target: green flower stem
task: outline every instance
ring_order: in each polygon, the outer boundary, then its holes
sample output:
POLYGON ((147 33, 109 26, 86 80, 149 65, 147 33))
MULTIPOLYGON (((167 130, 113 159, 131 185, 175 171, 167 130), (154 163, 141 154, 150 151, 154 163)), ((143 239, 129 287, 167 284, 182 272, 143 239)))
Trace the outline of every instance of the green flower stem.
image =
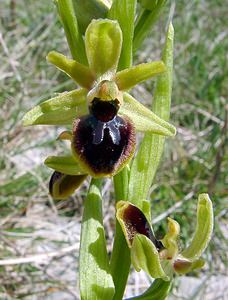
POLYGON ((156 5, 152 11, 147 9, 144 9, 142 13, 138 19, 135 28, 134 35, 133 48, 133 52, 137 52, 136 51, 142 44, 144 40, 155 23, 160 15, 161 12, 167 1, 168 0, 158 0, 156 5))
POLYGON ((80 280, 80 291, 82 300, 88 300, 95 299, 103 300, 112 299, 114 292, 114 286, 110 270, 103 224, 102 205, 102 200, 100 192, 101 184, 101 180, 96 179, 92 179, 86 200, 85 199, 80 242, 79 272, 80 280))
POLYGON ((72 0, 56 0, 57 9, 64 28, 70 50, 73 58, 79 62, 85 64, 87 64, 87 60, 85 50, 84 42, 78 26, 77 19, 74 11, 73 2, 72 0))
MULTIPOLYGON (((128 247, 122 230, 120 226, 118 221, 116 220, 115 236, 114 241, 112 254, 110 264, 111 272, 113 279, 115 287, 115 292, 113 300, 122 300, 128 277, 131 263, 130 256, 130 251, 128 247)), ((129 172, 126 166, 121 172, 114 176, 114 183, 116 202, 121 200, 126 199, 128 187, 128 172, 129 172)))
POLYGON ((162 300, 166 299, 166 298, 169 293, 171 286, 171 282, 169 281, 164 281, 160 279, 156 279, 152 284, 148 290, 144 293, 142 295, 126 299, 127 300, 137 300, 135 299, 142 300, 162 300))
MULTIPOLYGON (((119 63, 118 68, 120 70, 131 67, 132 63, 132 46, 134 26, 134 20, 136 8, 136 0, 114 0, 110 11, 108 15, 110 18, 118 20, 123 34, 123 45, 119 63)), ((111 259, 111 271, 113 279, 115 286, 115 292, 113 300, 122 300, 126 285, 130 269, 131 260, 130 259, 130 252, 125 239, 124 235, 120 226, 116 220, 115 234, 113 248, 111 259)), ((114 184, 116 201, 123 200, 127 200, 128 184, 128 175, 129 171, 126 166, 121 172, 114 177, 114 184)))
MULTIPOLYGON (((158 167, 163 150, 165 138, 159 135, 153 135, 149 133, 146 133, 142 142, 138 153, 132 164, 129 182, 129 188, 128 199, 131 198, 133 203, 142 209, 141 199, 147 199, 149 189, 152 183, 158 167)), ((158 77, 157 83, 154 95, 153 106, 153 112, 158 116, 165 120, 169 120, 172 85, 173 56, 173 46, 174 32, 172 24, 170 24, 167 32, 166 43, 163 53, 162 58, 166 66, 166 72, 158 77)))

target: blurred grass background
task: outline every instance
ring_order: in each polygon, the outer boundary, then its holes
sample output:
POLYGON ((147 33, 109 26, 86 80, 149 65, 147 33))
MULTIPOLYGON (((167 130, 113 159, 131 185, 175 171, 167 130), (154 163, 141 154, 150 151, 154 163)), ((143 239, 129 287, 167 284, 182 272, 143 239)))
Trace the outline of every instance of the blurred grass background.
MULTIPOLYGON (((57 93, 75 88, 74 83, 56 69, 46 63, 45 57, 49 51, 54 50, 70 55, 66 41, 52 1, 42 1, 22 0, 16 1, 0 0, 0 178, 0 299, 79 299, 77 273, 76 275, 82 205, 88 183, 73 197, 61 202, 54 202, 47 194, 48 178, 52 172, 42 165, 44 159, 47 155, 67 152, 66 144, 55 140, 61 128, 42 126, 23 128, 21 124, 22 115, 31 107, 57 93), (28 262, 17 260, 21 257, 28 257, 28 262), (39 256, 40 253, 49 253, 49 256, 39 256)), ((184 247, 194 231, 195 225, 197 194, 209 191, 213 201, 215 212, 215 228, 213 238, 205 255, 207 263, 204 269, 189 276, 187 280, 176 279, 170 299, 228 299, 227 248, 228 159, 227 145, 228 113, 227 99, 228 85, 227 50, 227 24, 228 6, 222 1, 171 1, 171 11, 167 9, 135 57, 135 63, 143 62, 159 58, 164 40, 166 21, 172 13, 175 30, 175 48, 173 98, 171 119, 178 131, 177 138, 167 141, 162 163, 151 190, 152 213, 156 231, 161 237, 166 229, 166 218, 168 214, 181 224, 181 235, 180 246, 184 247)), ((106 229, 110 250, 113 236, 114 220, 113 194, 111 180, 106 180, 104 187, 104 205, 106 229)), ((126 295, 136 295, 149 284, 149 280, 145 274, 133 272, 130 277, 126 295)), ((148 106, 153 92, 153 82, 147 82, 132 92, 148 106)))

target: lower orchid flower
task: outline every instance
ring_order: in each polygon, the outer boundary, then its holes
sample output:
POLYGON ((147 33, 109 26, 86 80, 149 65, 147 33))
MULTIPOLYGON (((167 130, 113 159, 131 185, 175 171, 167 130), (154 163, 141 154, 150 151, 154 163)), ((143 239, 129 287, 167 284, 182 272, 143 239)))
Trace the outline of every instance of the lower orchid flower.
MULTIPOLYGON (((128 245, 131 251, 131 260, 134 267, 137 271, 143 270, 149 274, 152 278, 160 278, 164 280, 171 280, 174 273, 180 274, 184 274, 196 269, 200 268, 204 265, 204 261, 200 258, 210 241, 213 229, 213 210, 211 201, 207 194, 200 194, 198 199, 197 218, 196 230, 193 238, 189 246, 181 252, 178 245, 178 241, 180 232, 180 225, 174 220, 168 217, 168 231, 162 240, 157 240, 153 232, 149 219, 149 214, 147 209, 144 209, 145 213, 137 207, 129 202, 125 201, 119 201, 117 204, 117 218, 121 226, 128 245)), ((146 200, 144 204, 148 203, 146 200)))
POLYGON ((50 192, 55 198, 68 197, 87 174, 95 178, 100 177, 113 176, 121 170, 129 161, 135 152, 136 140, 136 131, 147 132, 168 136, 175 136, 175 128, 134 99, 127 91, 137 84, 165 71, 165 64, 161 61, 142 64, 117 72, 117 68, 122 46, 122 32, 117 21, 105 19, 91 21, 85 33, 85 47, 89 66, 83 65, 74 60, 69 59, 63 55, 53 51, 48 54, 47 59, 79 84, 82 88, 69 92, 63 93, 56 97, 46 101, 35 107, 24 116, 24 125, 46 124, 57 125, 71 125, 73 130, 60 134, 59 139, 68 139, 71 143, 71 155, 63 157, 48 157, 45 162, 46 165, 62 175, 53 175, 50 184, 50 192), (65 180, 65 175, 69 178, 73 175, 71 189, 67 186, 65 191, 58 195, 56 186, 61 185, 61 190, 65 189, 65 183, 70 184, 65 180), (77 182, 75 176, 80 176, 77 182), (55 188, 51 187, 54 183, 55 188))

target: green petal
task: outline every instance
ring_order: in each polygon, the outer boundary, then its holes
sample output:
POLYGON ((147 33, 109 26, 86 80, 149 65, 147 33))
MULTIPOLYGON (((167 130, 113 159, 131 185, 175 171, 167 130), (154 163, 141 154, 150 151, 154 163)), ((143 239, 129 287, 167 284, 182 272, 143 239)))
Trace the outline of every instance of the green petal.
POLYGON ((76 160, 71 156, 51 156, 47 157, 44 163, 50 168, 62 173, 69 175, 82 175, 87 174, 85 171, 80 168, 76 160))
POLYGON ((191 260, 195 260, 199 258, 202 254, 208 245, 209 242, 212 236, 213 228, 213 210, 212 203, 208 195, 209 194, 200 194, 198 198, 197 216, 197 220, 196 229, 193 239, 189 246, 181 253, 183 257, 184 257, 191 260))
POLYGON ((152 242, 145 235, 137 234, 134 239, 133 242, 131 250, 131 260, 133 265, 137 272, 138 271, 143 270, 151 276, 151 277, 156 278, 161 278, 164 280, 169 280, 169 277, 167 276, 162 268, 160 261, 159 254, 156 248, 152 242))
POLYGON ((87 114, 88 110, 86 102, 87 89, 80 89, 69 92, 62 93, 58 96, 45 101, 40 104, 36 106, 28 112, 27 112, 23 118, 23 125, 25 126, 41 124, 52 125, 63 125, 72 124, 73 120, 78 117, 87 114))
POLYGON ((88 27, 86 31, 85 38, 86 51, 89 64, 92 70, 99 77, 108 71, 115 72, 117 67, 120 55, 122 43, 122 34, 121 30, 117 21, 113 21, 105 19, 103 20, 93 20, 88 27))
POLYGON ((49 183, 49 191, 51 195, 54 199, 63 199, 67 198, 72 194, 73 194, 75 190, 79 187, 85 179, 86 179, 87 175, 68 175, 58 172, 55 171, 52 176, 49 183))
POLYGON ((120 90, 128 90, 133 87, 137 84, 144 81, 149 79, 164 72, 165 72, 166 69, 164 63, 161 61, 155 61, 157 62, 146 63, 140 64, 136 66, 126 69, 117 73, 115 79, 116 82, 120 90))
POLYGON ((173 136, 177 133, 175 127, 167 122, 160 118, 151 111, 141 104, 135 99, 130 95, 128 93, 124 93, 124 102, 119 111, 120 114, 125 115, 126 115, 133 120, 135 126, 138 131, 149 132, 162 135, 165 136, 173 136))
POLYGON ((174 220, 170 218, 168 218, 168 231, 164 237, 161 241, 162 243, 166 249, 162 250, 161 253, 160 253, 163 258, 170 260, 174 258, 178 253, 178 240, 180 231, 180 227, 178 223, 174 220))
POLYGON ((69 76, 74 80, 81 86, 85 88, 90 89, 95 79, 95 78, 90 69, 74 60, 68 58, 62 54, 55 51, 51 51, 47 56, 47 60, 69 76))

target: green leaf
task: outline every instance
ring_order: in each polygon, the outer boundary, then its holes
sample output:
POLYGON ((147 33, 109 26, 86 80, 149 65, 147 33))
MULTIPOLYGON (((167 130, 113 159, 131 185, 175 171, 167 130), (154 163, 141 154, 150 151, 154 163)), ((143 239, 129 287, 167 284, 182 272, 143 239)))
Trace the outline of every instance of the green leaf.
POLYGON ((122 106, 120 108, 119 113, 123 115, 127 115, 133 122, 137 130, 143 132, 147 131, 151 133, 154 133, 166 136, 174 136, 176 132, 175 127, 172 125, 168 123, 159 117, 154 113, 141 104, 135 99, 130 95, 128 93, 124 93, 124 102, 122 106))
POLYGON ((79 62, 85 64, 87 64, 87 60, 85 51, 85 47, 82 35, 78 27, 77 19, 74 11, 73 2, 72 0, 55 0, 55 1, 60 18, 62 22, 67 39, 71 53, 73 58, 79 62))
POLYGON ((169 280, 169 279, 162 268, 160 261, 159 254, 155 246, 150 239, 148 239, 145 235, 139 234, 137 234, 134 239, 133 242, 131 250, 131 260, 133 265, 137 272, 138 271, 143 270, 147 273, 153 278, 161 278, 164 280, 169 280))
POLYGON ((164 72, 165 70, 165 66, 163 62, 161 61, 155 61, 157 62, 146 63, 140 64, 124 70, 117 73, 115 79, 116 82, 120 90, 128 90, 135 86, 137 84, 151 78, 164 72))
POLYGON ((27 112, 23 118, 23 125, 25 126, 41 124, 52 125, 64 125, 71 124, 75 118, 79 117, 88 113, 88 110, 86 101, 87 89, 79 89, 70 92, 66 92, 58 95, 58 96, 45 101, 40 104, 36 106, 28 112, 27 112))
POLYGON ((67 175, 60 172, 55 171, 52 175, 49 184, 49 191, 52 197, 57 200, 65 199, 72 195, 77 188, 79 188, 83 181, 86 179, 87 175, 67 175))
MULTIPOLYGON (((142 45, 144 40, 148 35, 154 25, 158 19, 163 9, 167 2, 167 0, 159 0, 155 3, 151 4, 151 9, 153 10, 144 9, 138 18, 135 27, 133 45, 133 50, 134 52, 142 45)), ((155 1, 151 1, 149 2, 153 2, 155 1)))
POLYGON ((130 67, 132 64, 132 47, 134 31, 134 22, 136 10, 136 6, 137 2, 136 0, 113 0, 113 2, 110 10, 108 14, 108 18, 116 20, 118 21, 122 31, 123 35, 123 44, 120 58, 118 68, 120 70, 130 67))
POLYGON ((207 247, 210 240, 211 240, 213 229, 213 210, 212 203, 208 195, 209 194, 200 194, 198 198, 197 216, 197 220, 196 229, 192 242, 190 244, 181 254, 184 257, 191 260, 195 260, 199 258, 207 247))
MULTIPOLYGON (((162 155, 165 139, 165 138, 160 135, 151 135, 150 133, 146 133, 136 156, 132 164, 129 182, 129 193, 128 198, 132 197, 132 202, 140 207, 139 199, 146 199, 157 170, 162 155)), ((172 24, 170 24, 167 32, 166 41, 162 56, 162 59, 166 66, 166 71, 158 77, 154 94, 153 105, 152 109, 156 115, 167 121, 169 120, 171 99, 172 87, 173 58, 173 48, 174 32, 172 24)))
POLYGON ((88 27, 85 34, 85 43, 87 56, 89 63, 90 67, 95 74, 99 77, 108 71, 111 72, 115 72, 117 67, 120 55, 122 43, 122 33, 120 28, 118 22, 105 19, 103 20, 93 20, 88 27))
POLYGON ((54 170, 65 174, 72 175, 81 175, 88 174, 80 168, 77 162, 74 158, 73 156, 50 156, 48 157, 47 157, 45 161, 44 160, 45 165, 54 170))
POLYGON ((114 292, 114 286, 110 270, 108 257, 105 240, 102 211, 102 201, 100 191, 100 180, 92 179, 90 187, 84 206, 84 210, 82 224, 80 251, 80 255, 79 259, 80 269, 79 273, 80 277, 80 286, 81 298, 82 300, 101 299, 112 299, 114 292))
POLYGON ((87 27, 92 20, 92 19, 105 18, 107 14, 108 10, 108 7, 104 1, 100 0, 74 0, 73 4, 77 18, 79 27, 80 27, 80 31, 84 34, 85 31, 87 27))
POLYGON ((127 300, 137 300, 135 299, 142 300, 165 300, 169 293, 171 288, 171 281, 165 281, 161 279, 156 279, 148 289, 141 295, 134 297, 126 299, 127 300))
POLYGON ((95 79, 94 75, 92 73, 88 67, 81 64, 74 60, 68 58, 62 54, 55 51, 50 51, 47 57, 48 61, 53 64, 59 69, 65 73, 78 83, 81 86, 85 88, 90 89, 95 79))
POLYGON ((157 6, 159 1, 161 2, 161 0, 151 0, 153 1, 149 0, 138 0, 138 1, 142 6, 143 7, 147 9, 148 10, 149 10, 153 11, 156 7, 157 6))

